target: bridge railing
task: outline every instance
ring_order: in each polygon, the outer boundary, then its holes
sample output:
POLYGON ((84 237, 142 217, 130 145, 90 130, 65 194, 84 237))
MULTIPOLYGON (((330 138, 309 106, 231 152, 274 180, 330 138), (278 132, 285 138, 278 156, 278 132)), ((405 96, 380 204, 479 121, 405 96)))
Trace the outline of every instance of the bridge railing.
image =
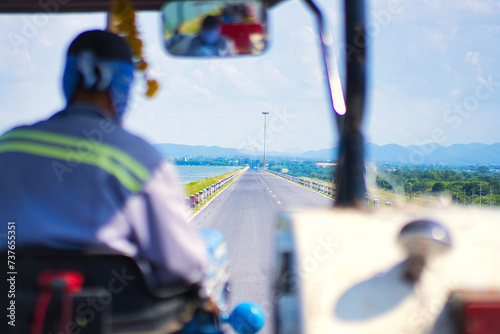
POLYGON ((292 182, 296 183, 305 187, 311 189, 328 196, 334 198, 335 189, 333 185, 326 183, 312 180, 304 179, 275 171, 269 170, 265 170, 259 169, 261 170, 270 173, 288 180, 292 182))
POLYGON ((189 198, 185 198, 185 202, 187 206, 190 211, 194 211, 210 198, 221 190, 238 176, 248 168, 244 168, 240 170, 219 181, 192 195, 191 194, 189 198))
MULTIPOLYGON (((315 181, 292 176, 282 173, 276 171, 259 169, 259 170, 273 174, 283 178, 301 185, 308 188, 324 194, 329 197, 334 198, 335 191, 335 187, 329 184, 322 182, 315 181)), ((394 202, 378 199, 370 196, 365 198, 365 203, 366 207, 369 207, 369 202, 371 198, 373 201, 373 209, 378 210, 382 203, 386 209, 391 209, 391 207, 398 205, 394 202)))

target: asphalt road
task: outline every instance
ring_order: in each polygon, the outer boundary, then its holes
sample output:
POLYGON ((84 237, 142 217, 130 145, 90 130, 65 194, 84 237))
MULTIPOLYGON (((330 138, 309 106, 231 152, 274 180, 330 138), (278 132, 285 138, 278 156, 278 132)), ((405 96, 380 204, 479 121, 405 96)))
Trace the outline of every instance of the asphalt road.
POLYGON ((276 220, 279 211, 310 207, 328 207, 332 205, 332 200, 320 194, 265 172, 248 170, 221 193, 191 220, 190 226, 216 229, 224 233, 227 239, 231 262, 229 267, 231 278, 232 289, 231 298, 232 306, 244 301, 251 301, 256 302, 262 306, 267 316, 266 325, 260 333, 273 333, 273 312, 272 288, 275 266, 276 254, 275 250, 276 220))

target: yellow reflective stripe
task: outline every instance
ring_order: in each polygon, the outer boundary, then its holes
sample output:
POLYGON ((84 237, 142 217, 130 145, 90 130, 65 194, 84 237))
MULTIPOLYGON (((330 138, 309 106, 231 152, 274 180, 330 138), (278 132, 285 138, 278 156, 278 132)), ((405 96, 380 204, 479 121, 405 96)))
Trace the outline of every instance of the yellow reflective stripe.
POLYGON ((69 151, 62 148, 31 142, 13 141, 0 143, 0 153, 7 152, 19 152, 32 154, 52 158, 92 165, 99 167, 117 178, 121 182, 124 187, 133 192, 137 192, 141 190, 141 183, 119 165, 115 163, 106 156, 93 154, 83 155, 84 154, 73 155, 70 153, 79 153, 75 151, 69 151))
POLYGON ((0 137, 0 139, 29 139, 74 147, 81 149, 86 143, 90 143, 92 146, 91 150, 96 152, 97 155, 102 154, 111 157, 119 162, 133 173, 138 178, 143 181, 149 179, 150 175, 149 171, 142 165, 133 158, 124 152, 113 147, 97 141, 51 133, 50 132, 35 130, 26 130, 20 129, 11 131, 0 137))

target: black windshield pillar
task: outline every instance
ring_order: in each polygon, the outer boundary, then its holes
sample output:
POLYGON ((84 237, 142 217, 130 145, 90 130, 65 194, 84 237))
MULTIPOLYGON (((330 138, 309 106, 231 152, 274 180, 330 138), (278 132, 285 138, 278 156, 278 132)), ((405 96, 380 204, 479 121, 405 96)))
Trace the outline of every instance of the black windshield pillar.
POLYGON ((336 183, 336 195, 335 206, 350 207, 358 207, 363 205, 366 194, 364 158, 364 139, 361 128, 364 112, 366 81, 366 52, 365 9, 363 0, 345 0, 345 49, 346 71, 346 112, 340 135, 339 151, 337 160, 336 183))

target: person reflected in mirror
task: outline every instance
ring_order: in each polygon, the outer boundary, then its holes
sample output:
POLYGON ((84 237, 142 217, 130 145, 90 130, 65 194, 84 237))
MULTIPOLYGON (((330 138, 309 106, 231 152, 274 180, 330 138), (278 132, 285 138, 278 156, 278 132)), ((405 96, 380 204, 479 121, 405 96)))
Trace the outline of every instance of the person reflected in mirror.
POLYGON ((232 41, 221 35, 220 20, 215 16, 209 15, 204 18, 201 25, 201 28, 197 36, 192 39, 189 47, 185 55, 190 56, 225 57, 234 55, 234 46, 232 41))
POLYGON ((251 14, 251 10, 244 4, 239 4, 229 5, 224 8, 222 12, 221 19, 222 23, 253 23, 254 19, 251 14))
POLYGON ((221 27, 221 35, 234 41, 235 51, 238 54, 259 54, 265 49, 264 34, 264 28, 256 19, 252 12, 251 7, 248 7, 243 4, 237 4, 235 5, 229 5, 223 9, 221 17, 222 22, 221 27))
POLYGON ((184 55, 189 47, 190 43, 192 39, 192 35, 181 34, 178 27, 174 32, 172 36, 166 41, 166 47, 169 52, 174 55, 184 55))

